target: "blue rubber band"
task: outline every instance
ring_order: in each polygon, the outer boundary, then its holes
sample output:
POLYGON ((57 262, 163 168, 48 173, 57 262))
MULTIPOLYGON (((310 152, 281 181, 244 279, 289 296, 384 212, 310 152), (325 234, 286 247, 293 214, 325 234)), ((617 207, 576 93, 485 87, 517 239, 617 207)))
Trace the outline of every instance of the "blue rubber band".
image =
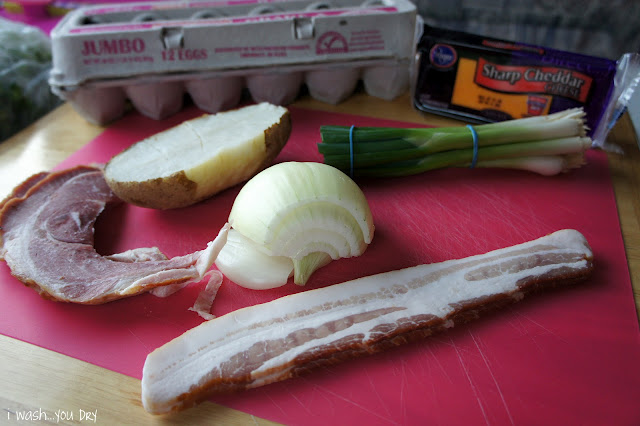
POLYGON ((354 162, 353 141, 353 134, 355 127, 353 124, 350 128, 349 133, 349 138, 350 158, 350 177, 354 178, 353 177, 354 171, 354 162))
POLYGON ((472 125, 468 125, 465 127, 469 128, 472 134, 473 140, 473 157, 471 163, 469 167, 472 168, 476 167, 478 156, 478 137, 477 133, 475 129, 472 125))

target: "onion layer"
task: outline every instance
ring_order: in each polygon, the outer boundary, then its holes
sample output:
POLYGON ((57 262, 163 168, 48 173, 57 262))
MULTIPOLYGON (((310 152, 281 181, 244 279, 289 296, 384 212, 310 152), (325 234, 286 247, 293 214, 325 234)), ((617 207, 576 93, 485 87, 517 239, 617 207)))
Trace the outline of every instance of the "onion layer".
POLYGON ((232 281, 247 288, 256 289, 266 289, 278 287, 284 285, 293 272, 293 263, 290 258, 282 256, 270 256, 256 244, 232 228, 228 235, 226 244, 216 260, 216 265, 221 273, 232 281))

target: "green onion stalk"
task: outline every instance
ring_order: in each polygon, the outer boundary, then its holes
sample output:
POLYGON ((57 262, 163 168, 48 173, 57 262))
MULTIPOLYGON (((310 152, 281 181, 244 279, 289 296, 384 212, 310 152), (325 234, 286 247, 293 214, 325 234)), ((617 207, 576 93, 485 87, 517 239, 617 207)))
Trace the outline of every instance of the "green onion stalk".
POLYGON ((317 148, 324 158, 324 162, 355 176, 370 176, 377 177, 413 175, 431 170, 453 167, 506 168, 527 170, 544 175, 555 175, 583 165, 585 152, 591 147, 592 141, 586 134, 585 114, 582 108, 574 108, 545 116, 531 117, 469 127, 418 128, 357 127, 325 125, 320 128, 321 140, 317 148), (474 130, 477 137, 474 144, 474 130))

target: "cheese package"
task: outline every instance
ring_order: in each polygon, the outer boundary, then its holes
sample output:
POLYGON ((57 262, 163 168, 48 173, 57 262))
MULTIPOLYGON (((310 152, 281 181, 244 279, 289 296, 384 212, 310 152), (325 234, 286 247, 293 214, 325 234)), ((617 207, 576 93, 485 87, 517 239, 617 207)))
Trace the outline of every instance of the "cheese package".
POLYGON ((494 122, 548 114, 576 107, 584 108, 588 125, 595 140, 600 140, 595 134, 601 123, 609 124, 617 119, 615 111, 622 109, 616 103, 625 89, 633 89, 637 83, 637 55, 632 56, 634 67, 629 81, 620 81, 623 73, 620 69, 629 70, 628 57, 623 61, 618 61, 557 50, 528 44, 518 43, 461 32, 425 26, 417 49, 419 57, 418 70, 413 91, 413 101, 416 108, 420 110, 475 122, 494 122))
POLYGON ((49 81, 54 92, 71 103, 91 121, 101 124, 111 121, 123 113, 125 103, 130 102, 139 112, 159 120, 180 110, 187 94, 199 108, 212 113, 235 106, 246 89, 255 101, 286 105, 294 100, 302 86, 306 84, 312 97, 330 103, 339 103, 350 95, 360 80, 369 94, 389 100, 409 90, 411 68, 415 57, 416 35, 421 29, 414 4, 409 0, 269 0, 203 0, 190 2, 164 1, 83 7, 68 14, 52 31, 53 67, 49 81))

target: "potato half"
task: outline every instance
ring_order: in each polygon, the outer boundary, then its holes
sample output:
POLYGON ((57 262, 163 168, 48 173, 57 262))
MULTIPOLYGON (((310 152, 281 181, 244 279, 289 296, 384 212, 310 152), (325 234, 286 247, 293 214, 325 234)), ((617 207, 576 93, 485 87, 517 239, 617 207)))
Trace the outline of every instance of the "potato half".
POLYGON ((184 207, 208 198, 225 189, 247 180, 271 164, 288 140, 291 130, 291 119, 287 109, 267 103, 262 103, 211 115, 204 115, 180 124, 136 143, 112 158, 105 167, 105 174, 108 185, 124 201, 143 207, 165 209, 184 207))

